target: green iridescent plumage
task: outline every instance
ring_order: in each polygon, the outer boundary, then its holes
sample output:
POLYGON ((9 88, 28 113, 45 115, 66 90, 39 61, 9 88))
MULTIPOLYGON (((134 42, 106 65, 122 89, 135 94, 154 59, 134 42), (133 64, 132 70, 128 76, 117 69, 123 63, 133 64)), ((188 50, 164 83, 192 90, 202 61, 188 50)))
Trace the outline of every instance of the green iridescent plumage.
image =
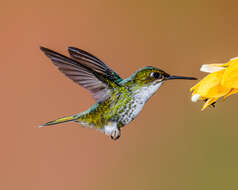
POLYGON ((68 48, 71 58, 65 56, 43 47, 41 49, 52 61, 58 68, 63 73, 72 80, 78 84, 90 90, 97 102, 87 111, 71 116, 60 118, 47 123, 41 126, 46 126, 53 125, 70 121, 78 122, 80 124, 85 127, 93 127, 99 129, 107 135, 111 136, 114 140, 120 138, 120 129, 131 121, 139 114, 147 100, 156 92, 164 81, 171 79, 196 79, 191 77, 185 77, 171 76, 163 71, 154 67, 146 67, 137 71, 130 77, 124 80, 115 72, 95 56, 83 50, 72 47, 68 48))

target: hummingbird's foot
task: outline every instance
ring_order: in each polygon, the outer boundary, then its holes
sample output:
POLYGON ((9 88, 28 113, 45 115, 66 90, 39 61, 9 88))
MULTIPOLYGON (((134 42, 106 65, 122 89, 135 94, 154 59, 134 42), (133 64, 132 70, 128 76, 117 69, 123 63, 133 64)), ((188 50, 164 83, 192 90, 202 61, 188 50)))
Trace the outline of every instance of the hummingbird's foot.
POLYGON ((110 122, 104 127, 104 131, 106 135, 111 136, 111 137, 113 140, 117 140, 120 136, 120 130, 117 126, 117 123, 115 122, 110 122))
POLYGON ((113 131, 111 135, 111 139, 114 140, 116 140, 120 138, 120 130, 118 129, 114 131, 113 131))

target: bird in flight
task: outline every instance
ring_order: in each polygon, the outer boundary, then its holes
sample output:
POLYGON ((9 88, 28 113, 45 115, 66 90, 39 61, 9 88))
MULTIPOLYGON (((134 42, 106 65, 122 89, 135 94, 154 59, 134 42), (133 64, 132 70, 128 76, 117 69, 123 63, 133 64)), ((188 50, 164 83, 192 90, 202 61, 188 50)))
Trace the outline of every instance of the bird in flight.
POLYGON ((94 105, 86 111, 73 115, 60 118, 46 123, 40 126, 41 127, 53 125, 68 122, 76 122, 85 127, 95 128, 101 131, 114 140, 119 139, 121 132, 121 128, 131 122, 142 110, 145 104, 149 99, 160 87, 165 81, 179 79, 196 80, 196 78, 170 75, 158 68, 150 66, 145 67, 137 71, 127 78, 123 80, 119 75, 98 58, 91 54, 83 50, 73 47, 69 47, 68 50, 71 58, 44 47, 39 47, 51 60, 58 68, 61 72, 76 83, 89 90, 97 101, 94 105))

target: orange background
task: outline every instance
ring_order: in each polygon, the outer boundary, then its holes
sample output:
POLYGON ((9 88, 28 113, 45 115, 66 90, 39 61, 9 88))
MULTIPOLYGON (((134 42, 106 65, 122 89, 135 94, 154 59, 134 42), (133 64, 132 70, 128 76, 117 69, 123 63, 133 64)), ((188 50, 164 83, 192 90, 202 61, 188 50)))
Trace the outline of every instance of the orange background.
POLYGON ((238 30, 237 1, 211 0, 167 0, 135 1, 131 0, 111 1, 107 0, 95 1, 67 0, 23 1, 6 1, 1 3, 0 12, 1 30, 1 69, 0 82, 1 90, 0 175, 0 189, 10 190, 14 189, 31 190, 77 190, 142 189, 185 190, 238 189, 238 127, 236 122, 238 99, 235 95, 224 102, 218 103, 215 109, 208 109, 201 113, 201 104, 195 104, 190 101, 189 88, 194 85, 195 81, 168 81, 147 104, 138 118, 122 130, 122 135, 119 141, 114 142, 102 134, 92 129, 84 129, 73 123, 61 125, 63 127, 35 128, 40 124, 59 117, 84 111, 95 102, 88 91, 78 86, 61 74, 39 49, 40 45, 67 54, 67 46, 74 46, 87 50, 100 58, 123 77, 127 77, 138 69, 148 65, 153 65, 172 74, 194 76, 200 78, 206 75, 199 71, 200 65, 218 62, 225 62, 230 58, 238 56, 238 30))

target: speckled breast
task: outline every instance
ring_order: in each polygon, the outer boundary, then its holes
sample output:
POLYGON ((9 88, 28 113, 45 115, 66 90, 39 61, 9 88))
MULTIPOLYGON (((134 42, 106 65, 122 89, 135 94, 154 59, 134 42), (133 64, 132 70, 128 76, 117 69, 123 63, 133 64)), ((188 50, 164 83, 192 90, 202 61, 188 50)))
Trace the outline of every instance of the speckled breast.
POLYGON ((132 101, 131 101, 126 105, 122 107, 119 111, 120 114, 118 122, 122 124, 123 126, 129 123, 140 113, 143 108, 144 104, 144 102, 136 100, 137 99, 132 99, 132 101))

